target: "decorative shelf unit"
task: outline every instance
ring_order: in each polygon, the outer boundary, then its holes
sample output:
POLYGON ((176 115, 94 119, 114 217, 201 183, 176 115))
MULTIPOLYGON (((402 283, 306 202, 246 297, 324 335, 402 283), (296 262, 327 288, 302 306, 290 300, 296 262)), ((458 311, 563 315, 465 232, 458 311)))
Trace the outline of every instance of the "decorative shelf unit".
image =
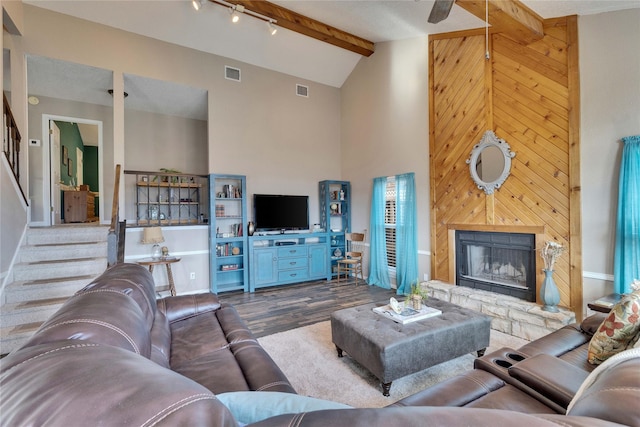
POLYGON ((132 185, 135 189, 135 201, 134 210, 135 220, 128 220, 126 225, 130 227, 143 226, 163 226, 194 225, 206 223, 208 215, 206 205, 202 200, 202 189, 208 187, 208 177, 204 175, 140 171, 124 171, 127 190, 132 185))
POLYGON ((210 179, 210 196, 209 194, 211 216, 210 233, 211 250, 210 269, 211 291, 215 293, 237 290, 249 291, 246 226, 247 222, 246 177, 238 175, 225 175, 211 174, 210 179))
POLYGON ((329 248, 328 233, 319 233, 274 234, 256 235, 249 237, 250 254, 251 264, 250 285, 249 289, 252 292, 259 288, 290 284, 313 280, 331 279, 327 254, 329 248))
POLYGON ((346 181, 338 181, 327 180, 319 182, 320 219, 320 227, 326 231, 329 239, 328 252, 328 258, 330 261, 330 269, 332 277, 337 277, 337 261, 343 258, 346 251, 345 233, 351 231, 351 195, 350 182, 346 181))

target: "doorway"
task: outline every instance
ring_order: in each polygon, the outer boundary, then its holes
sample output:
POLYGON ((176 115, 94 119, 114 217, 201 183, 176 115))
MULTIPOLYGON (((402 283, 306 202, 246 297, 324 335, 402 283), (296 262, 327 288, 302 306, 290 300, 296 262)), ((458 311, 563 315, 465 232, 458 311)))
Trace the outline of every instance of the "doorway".
POLYGON ((44 174, 43 187, 43 206, 49 206, 50 215, 45 215, 46 225, 54 225, 63 223, 64 216, 63 207, 62 191, 79 189, 80 185, 88 186, 88 190, 95 194, 97 216, 100 223, 104 218, 104 208, 99 196, 103 193, 103 185, 104 179, 100 161, 103 157, 103 123, 99 121, 81 118, 51 115, 44 114, 42 119, 43 135, 48 135, 47 146, 43 153, 43 164, 48 166, 49 174, 44 174))

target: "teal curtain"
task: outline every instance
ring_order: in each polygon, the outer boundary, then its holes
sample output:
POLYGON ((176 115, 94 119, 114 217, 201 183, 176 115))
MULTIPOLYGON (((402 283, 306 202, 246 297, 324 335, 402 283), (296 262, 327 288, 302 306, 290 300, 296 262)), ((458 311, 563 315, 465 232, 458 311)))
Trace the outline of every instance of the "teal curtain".
POLYGON ((385 225, 385 206, 386 184, 386 177, 374 178, 371 206, 370 221, 370 247, 368 284, 378 286, 390 290, 391 286, 388 272, 386 248, 385 225))
POLYGON ((627 293, 631 291, 630 285, 634 279, 640 279, 640 135, 622 138, 624 145, 620 167, 618 205, 614 265, 614 290, 619 293, 627 293))
POLYGON ((396 270, 397 294, 401 295, 410 293, 411 284, 415 283, 418 278, 417 222, 417 213, 415 183, 414 173, 409 173, 396 176, 396 270))

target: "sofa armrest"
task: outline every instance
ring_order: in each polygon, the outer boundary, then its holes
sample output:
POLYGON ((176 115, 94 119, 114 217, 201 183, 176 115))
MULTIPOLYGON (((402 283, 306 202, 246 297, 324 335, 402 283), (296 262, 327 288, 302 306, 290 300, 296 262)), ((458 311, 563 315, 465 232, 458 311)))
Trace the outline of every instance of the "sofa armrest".
POLYGON ((589 373, 561 359, 545 354, 540 354, 535 356, 528 358, 508 368, 509 375, 544 396, 548 398, 562 407, 566 408, 584 380, 585 380, 589 373))
POLYGON ((169 323, 178 321, 204 313, 218 310, 221 306, 217 295, 208 293, 195 294, 167 297, 157 301, 158 309, 164 313, 169 323))
POLYGON ((504 386, 505 382, 490 373, 476 369, 451 378, 427 388, 388 406, 451 406, 462 407, 483 396, 504 386))
POLYGON ((584 319, 580 324, 580 329, 584 332, 590 336, 593 336, 606 317, 610 314, 608 313, 597 313, 584 319))

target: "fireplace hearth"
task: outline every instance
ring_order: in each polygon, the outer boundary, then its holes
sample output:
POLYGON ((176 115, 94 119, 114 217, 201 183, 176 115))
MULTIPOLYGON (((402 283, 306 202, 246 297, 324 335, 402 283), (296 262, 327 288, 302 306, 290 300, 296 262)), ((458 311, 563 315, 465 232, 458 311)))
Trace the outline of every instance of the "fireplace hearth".
POLYGON ((456 231, 456 285, 463 286, 513 296, 533 303, 536 299, 535 266, 535 235, 531 234, 473 231, 456 231))

